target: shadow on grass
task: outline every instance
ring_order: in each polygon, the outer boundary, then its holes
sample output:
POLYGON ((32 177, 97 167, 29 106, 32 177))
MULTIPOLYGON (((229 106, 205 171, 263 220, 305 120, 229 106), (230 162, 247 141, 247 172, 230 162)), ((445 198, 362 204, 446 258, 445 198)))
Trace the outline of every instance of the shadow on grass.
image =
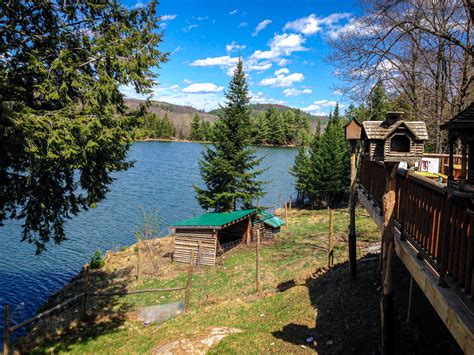
MULTIPOLYGON (((96 270, 90 274, 89 293, 85 316, 82 315, 83 300, 82 296, 75 301, 41 319, 28 329, 28 335, 16 341, 15 346, 22 353, 27 353, 34 349, 33 353, 42 353, 52 351, 57 352, 62 351, 67 352, 72 350, 71 345, 84 344, 105 334, 112 333, 120 328, 124 323, 131 306, 120 301, 122 296, 97 296, 92 294, 96 292, 126 292, 127 281, 133 276, 133 268, 128 268, 113 272, 107 272, 100 270, 96 270), (120 283, 110 283, 110 280, 125 280, 120 283)), ((52 297, 46 305, 42 307, 43 311, 49 309, 53 306, 63 302, 83 292, 82 273, 71 281, 70 285, 52 297)))
MULTIPOLYGON (((307 278, 305 284, 308 290, 311 303, 315 310, 315 327, 311 328, 293 323, 287 324, 280 330, 273 333, 276 338, 298 345, 312 346, 319 354, 379 354, 381 346, 380 305, 381 294, 380 289, 378 257, 373 254, 360 259, 357 265, 358 276, 357 280, 352 280, 349 275, 348 262, 340 263, 322 274, 316 271, 315 276, 307 278)), ((439 354, 462 354, 461 350, 418 286, 414 283, 412 303, 411 323, 406 323, 409 283, 410 275, 398 258, 394 258, 395 302, 395 354, 416 354, 420 353, 439 354)), ((289 281, 281 285, 282 292, 292 287, 289 281)))

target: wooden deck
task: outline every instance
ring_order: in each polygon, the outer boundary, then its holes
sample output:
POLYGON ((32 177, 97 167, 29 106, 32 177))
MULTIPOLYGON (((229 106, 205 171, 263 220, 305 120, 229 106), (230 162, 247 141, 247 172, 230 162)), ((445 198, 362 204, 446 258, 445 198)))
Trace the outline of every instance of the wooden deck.
MULTIPOLYGON (((474 287, 474 214, 463 200, 453 195, 446 186, 404 170, 400 169, 397 175, 395 218, 395 251, 398 256, 422 290, 438 314, 466 354, 474 354, 474 303, 473 299, 474 287)), ((375 221, 380 231, 383 231, 383 219, 380 208, 385 187, 384 168, 382 164, 363 160, 358 191, 359 200, 375 221)))

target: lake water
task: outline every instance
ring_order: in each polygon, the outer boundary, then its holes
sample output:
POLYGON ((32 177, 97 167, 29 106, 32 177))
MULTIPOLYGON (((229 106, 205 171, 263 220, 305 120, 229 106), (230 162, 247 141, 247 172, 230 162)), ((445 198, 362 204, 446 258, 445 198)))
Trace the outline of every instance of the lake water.
MULTIPOLYGON (((39 306, 44 303, 48 295, 62 288, 81 268, 90 258, 95 251, 117 250, 123 246, 129 246, 135 242, 134 233, 143 217, 142 210, 149 212, 157 211, 164 227, 185 218, 193 217, 203 212, 194 196, 193 184, 200 184, 200 175, 198 161, 204 146, 200 144, 169 142, 142 142, 133 144, 128 157, 135 162, 135 166, 127 171, 118 173, 106 200, 98 204, 97 208, 81 213, 66 223, 66 231, 68 239, 59 246, 52 244, 48 246, 48 250, 39 256, 35 256, 34 246, 21 241, 21 223, 8 221, 4 227, 0 227, 0 324, 0 337, 3 336, 3 304, 10 304, 10 317, 15 324, 34 315, 39 306)), ((272 207, 281 206, 281 202, 288 199, 294 190, 293 179, 288 172, 293 163, 296 149, 288 148, 258 148, 258 156, 265 157, 262 166, 268 168, 261 178, 270 182, 265 186, 266 196, 260 201, 260 205, 272 207)))

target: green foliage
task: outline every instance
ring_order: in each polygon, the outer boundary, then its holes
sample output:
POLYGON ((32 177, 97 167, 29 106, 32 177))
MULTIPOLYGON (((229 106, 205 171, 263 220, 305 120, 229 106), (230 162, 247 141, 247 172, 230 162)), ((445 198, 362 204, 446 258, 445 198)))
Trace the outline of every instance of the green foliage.
POLYGON ((100 251, 96 251, 93 255, 90 260, 90 264, 89 264, 91 269, 98 269, 102 268, 105 264, 105 260, 102 256, 102 255, 100 251))
POLYGON ((157 1, 152 1, 146 6, 131 10, 114 0, 94 1, 35 1, 1 1, 0 10, 3 21, 0 48, 0 198, 0 223, 7 218, 23 219, 23 240, 35 244, 37 253, 42 251, 51 238, 58 244, 65 239, 63 224, 65 220, 104 199, 109 189, 113 172, 127 169, 131 164, 125 160, 139 113, 128 114, 119 86, 132 86, 141 94, 149 94, 156 74, 151 70, 167 60, 167 56, 158 50, 162 37, 156 12, 157 1))
POLYGON ((173 125, 169 119, 166 112, 163 118, 158 117, 155 113, 146 113, 141 119, 140 127, 136 129, 135 133, 135 137, 139 139, 149 138, 164 139, 169 139, 174 137, 175 133, 175 129, 173 125))
POLYGON ((322 202, 331 205, 344 198, 349 188, 350 176, 350 166, 348 146, 344 136, 344 129, 343 127, 345 120, 340 114, 338 105, 336 105, 334 113, 330 113, 328 125, 321 135, 321 127, 319 122, 314 136, 308 151, 302 148, 296 157, 292 173, 295 178, 295 184, 297 189, 303 196, 303 202, 306 192, 310 195, 312 202, 318 204, 322 202))
POLYGON ((254 200, 264 195, 262 187, 263 182, 255 179, 263 172, 257 169, 262 161, 255 156, 256 150, 249 146, 252 142, 251 133, 248 87, 243 69, 242 60, 239 60, 237 67, 229 84, 229 89, 226 95, 226 104, 221 109, 221 115, 214 127, 214 131, 216 139, 213 147, 207 147, 200 162, 201 176, 206 188, 194 186, 198 201, 202 208, 218 211, 230 211, 238 208, 250 208, 253 204, 254 200))
POLYGON ((255 118, 252 123, 254 134, 254 143, 259 144, 286 145, 301 145, 308 141, 309 134, 309 116, 300 110, 293 110, 291 109, 283 111, 271 107, 264 112, 259 113, 255 118))
POLYGON ((191 129, 189 139, 193 141, 201 141, 203 140, 202 136, 201 125, 201 121, 200 117, 198 113, 195 113, 191 124, 191 129))
POLYGON ((370 120, 377 120, 381 121, 385 119, 386 114, 389 108, 389 103, 384 89, 382 83, 378 82, 374 87, 371 94, 370 99, 370 120))

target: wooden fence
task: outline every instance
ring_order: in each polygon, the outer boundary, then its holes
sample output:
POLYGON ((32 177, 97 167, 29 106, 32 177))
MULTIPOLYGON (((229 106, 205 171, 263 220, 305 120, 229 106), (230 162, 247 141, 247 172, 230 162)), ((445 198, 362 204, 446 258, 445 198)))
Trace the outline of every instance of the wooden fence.
MULTIPOLYGON (((474 288, 474 214, 467 206, 464 200, 448 193, 446 186, 399 168, 397 177, 395 218, 404 238, 408 239, 418 252, 420 258, 424 258, 440 276, 440 284, 447 282, 452 286, 464 288, 465 292, 472 295, 474 288)), ((363 160, 361 167, 360 182, 363 187, 380 207, 385 189, 384 166, 380 163, 363 160)))
MULTIPOLYGON (((4 338, 3 355, 7 355, 13 353, 10 342, 11 334, 20 329, 31 326, 41 320, 45 320, 49 316, 60 310, 78 308, 78 312, 71 311, 66 313, 80 320, 85 318, 87 311, 89 301, 93 298, 97 298, 118 296, 123 296, 136 294, 162 292, 185 291, 185 310, 187 311, 189 307, 189 302, 192 284, 192 280, 194 268, 195 255, 193 251, 189 265, 189 271, 186 286, 182 287, 166 288, 159 288, 136 290, 122 290, 109 292, 99 291, 93 292, 89 291, 89 269, 88 265, 84 268, 83 285, 83 292, 76 295, 38 314, 33 317, 16 324, 11 325, 10 314, 10 308, 8 304, 4 304, 4 338)), ((57 328, 58 322, 52 321, 53 326, 57 328)))

